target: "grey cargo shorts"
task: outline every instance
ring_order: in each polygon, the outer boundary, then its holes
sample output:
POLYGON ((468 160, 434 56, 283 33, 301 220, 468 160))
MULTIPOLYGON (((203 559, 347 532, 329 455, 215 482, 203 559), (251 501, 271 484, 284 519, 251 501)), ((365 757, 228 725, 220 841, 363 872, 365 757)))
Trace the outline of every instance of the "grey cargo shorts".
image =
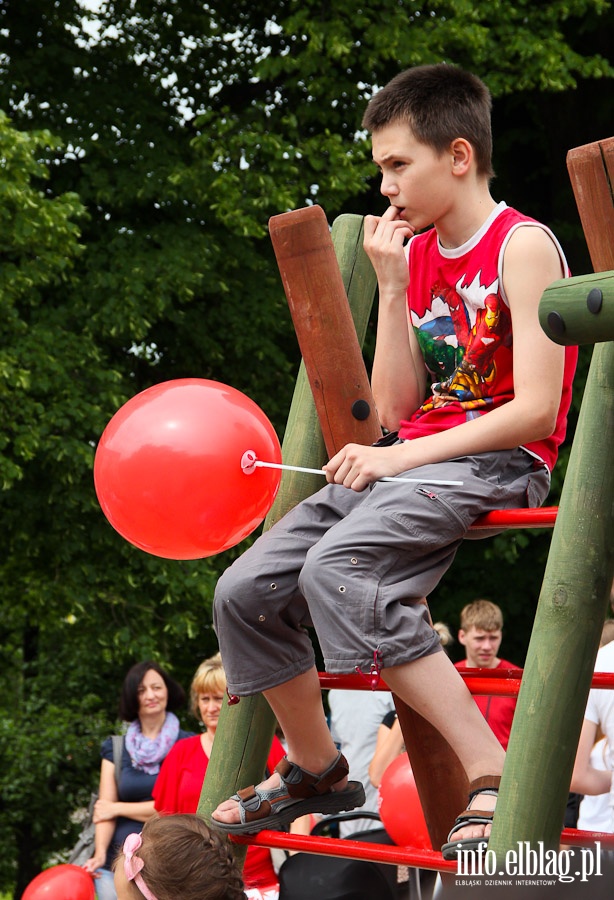
POLYGON ((418 601, 430 594, 450 565, 468 529, 478 516, 493 509, 539 506, 548 494, 550 478, 547 468, 520 448, 455 459, 411 470, 404 475, 418 482, 377 482, 361 493, 330 484, 300 503, 260 537, 219 579, 214 602, 214 622, 231 694, 247 696, 277 686, 313 667, 315 655, 306 626, 315 626, 327 671, 334 673, 369 672, 375 653, 384 669, 420 658, 440 649, 439 637, 432 629, 427 607, 418 601), (442 486, 429 483, 428 479, 462 481, 462 486, 442 486))

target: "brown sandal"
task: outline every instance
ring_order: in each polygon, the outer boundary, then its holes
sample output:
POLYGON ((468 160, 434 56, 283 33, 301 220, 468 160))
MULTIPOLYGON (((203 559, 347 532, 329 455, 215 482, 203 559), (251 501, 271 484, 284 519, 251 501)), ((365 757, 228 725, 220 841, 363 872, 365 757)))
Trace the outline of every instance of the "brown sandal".
POLYGON ((452 835, 465 825, 480 824, 486 825, 492 824, 495 810, 482 810, 475 808, 469 808, 473 798, 479 794, 485 794, 497 797, 502 776, 483 776, 471 782, 469 786, 469 796, 467 809, 457 817, 448 837, 448 842, 442 846, 441 850, 444 860, 457 859, 459 850, 485 850, 489 839, 485 837, 473 838, 462 838, 452 841, 452 835))
POLYGON ((365 803, 365 792, 361 782, 349 781, 343 791, 333 791, 332 786, 348 775, 349 767, 345 758, 340 752, 334 762, 320 775, 306 771, 284 757, 274 770, 280 774, 280 787, 267 790, 253 786, 241 790, 229 799, 238 801, 241 821, 234 824, 224 823, 212 818, 211 823, 220 830, 232 834, 254 833, 266 829, 280 829, 288 825, 297 818, 308 813, 321 813, 330 814, 352 809, 365 803))

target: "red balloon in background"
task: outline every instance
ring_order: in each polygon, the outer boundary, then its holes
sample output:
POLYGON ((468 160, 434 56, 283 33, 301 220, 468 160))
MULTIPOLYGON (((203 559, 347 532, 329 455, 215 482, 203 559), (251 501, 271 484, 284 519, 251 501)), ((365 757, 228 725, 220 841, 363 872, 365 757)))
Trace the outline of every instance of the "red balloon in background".
POLYGON ((118 410, 103 432, 95 455, 94 478, 97 497, 110 524, 128 541, 148 553, 170 559, 198 559, 219 553, 239 543, 261 523, 275 499, 282 473, 277 469, 257 468, 249 475, 240 468, 244 452, 252 450, 260 461, 280 463, 282 450, 272 425, 260 408, 242 392, 216 381, 192 378, 164 382, 139 393, 118 410))
POLYGON ((396 844, 412 846, 417 849, 433 849, 420 801, 415 780, 407 754, 403 752, 387 767, 382 777, 378 792, 378 805, 380 817, 387 832, 396 844))
POLYGON ((47 869, 34 878, 26 888, 22 896, 22 900, 94 900, 95 895, 94 878, 81 867, 70 864, 62 864, 47 869))

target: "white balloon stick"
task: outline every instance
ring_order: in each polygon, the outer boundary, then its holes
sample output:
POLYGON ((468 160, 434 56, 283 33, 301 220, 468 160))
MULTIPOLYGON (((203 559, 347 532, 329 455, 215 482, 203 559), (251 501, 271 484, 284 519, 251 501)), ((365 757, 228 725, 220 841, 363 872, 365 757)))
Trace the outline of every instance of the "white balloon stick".
MULTIPOLYGON (((252 474, 256 467, 269 468, 294 471, 325 476, 326 473, 321 469, 310 468, 277 463, 267 462, 257 459, 252 451, 246 451, 241 462, 241 466, 245 474, 252 474)), ((462 481, 448 480, 439 480, 424 478, 403 478, 395 476, 386 476, 377 480, 387 482, 401 482, 456 486, 464 484, 462 481)))

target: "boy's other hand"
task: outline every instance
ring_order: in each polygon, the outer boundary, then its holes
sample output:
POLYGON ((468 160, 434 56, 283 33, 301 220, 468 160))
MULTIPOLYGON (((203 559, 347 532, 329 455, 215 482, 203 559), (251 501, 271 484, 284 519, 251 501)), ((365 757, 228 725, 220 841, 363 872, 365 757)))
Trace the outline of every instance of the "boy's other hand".
POLYGON ((376 447, 350 443, 333 456, 323 468, 329 483, 342 485, 358 492, 362 491, 370 484, 382 478, 395 476, 410 468, 406 459, 401 458, 401 448, 405 445, 398 445, 391 447, 376 447))

